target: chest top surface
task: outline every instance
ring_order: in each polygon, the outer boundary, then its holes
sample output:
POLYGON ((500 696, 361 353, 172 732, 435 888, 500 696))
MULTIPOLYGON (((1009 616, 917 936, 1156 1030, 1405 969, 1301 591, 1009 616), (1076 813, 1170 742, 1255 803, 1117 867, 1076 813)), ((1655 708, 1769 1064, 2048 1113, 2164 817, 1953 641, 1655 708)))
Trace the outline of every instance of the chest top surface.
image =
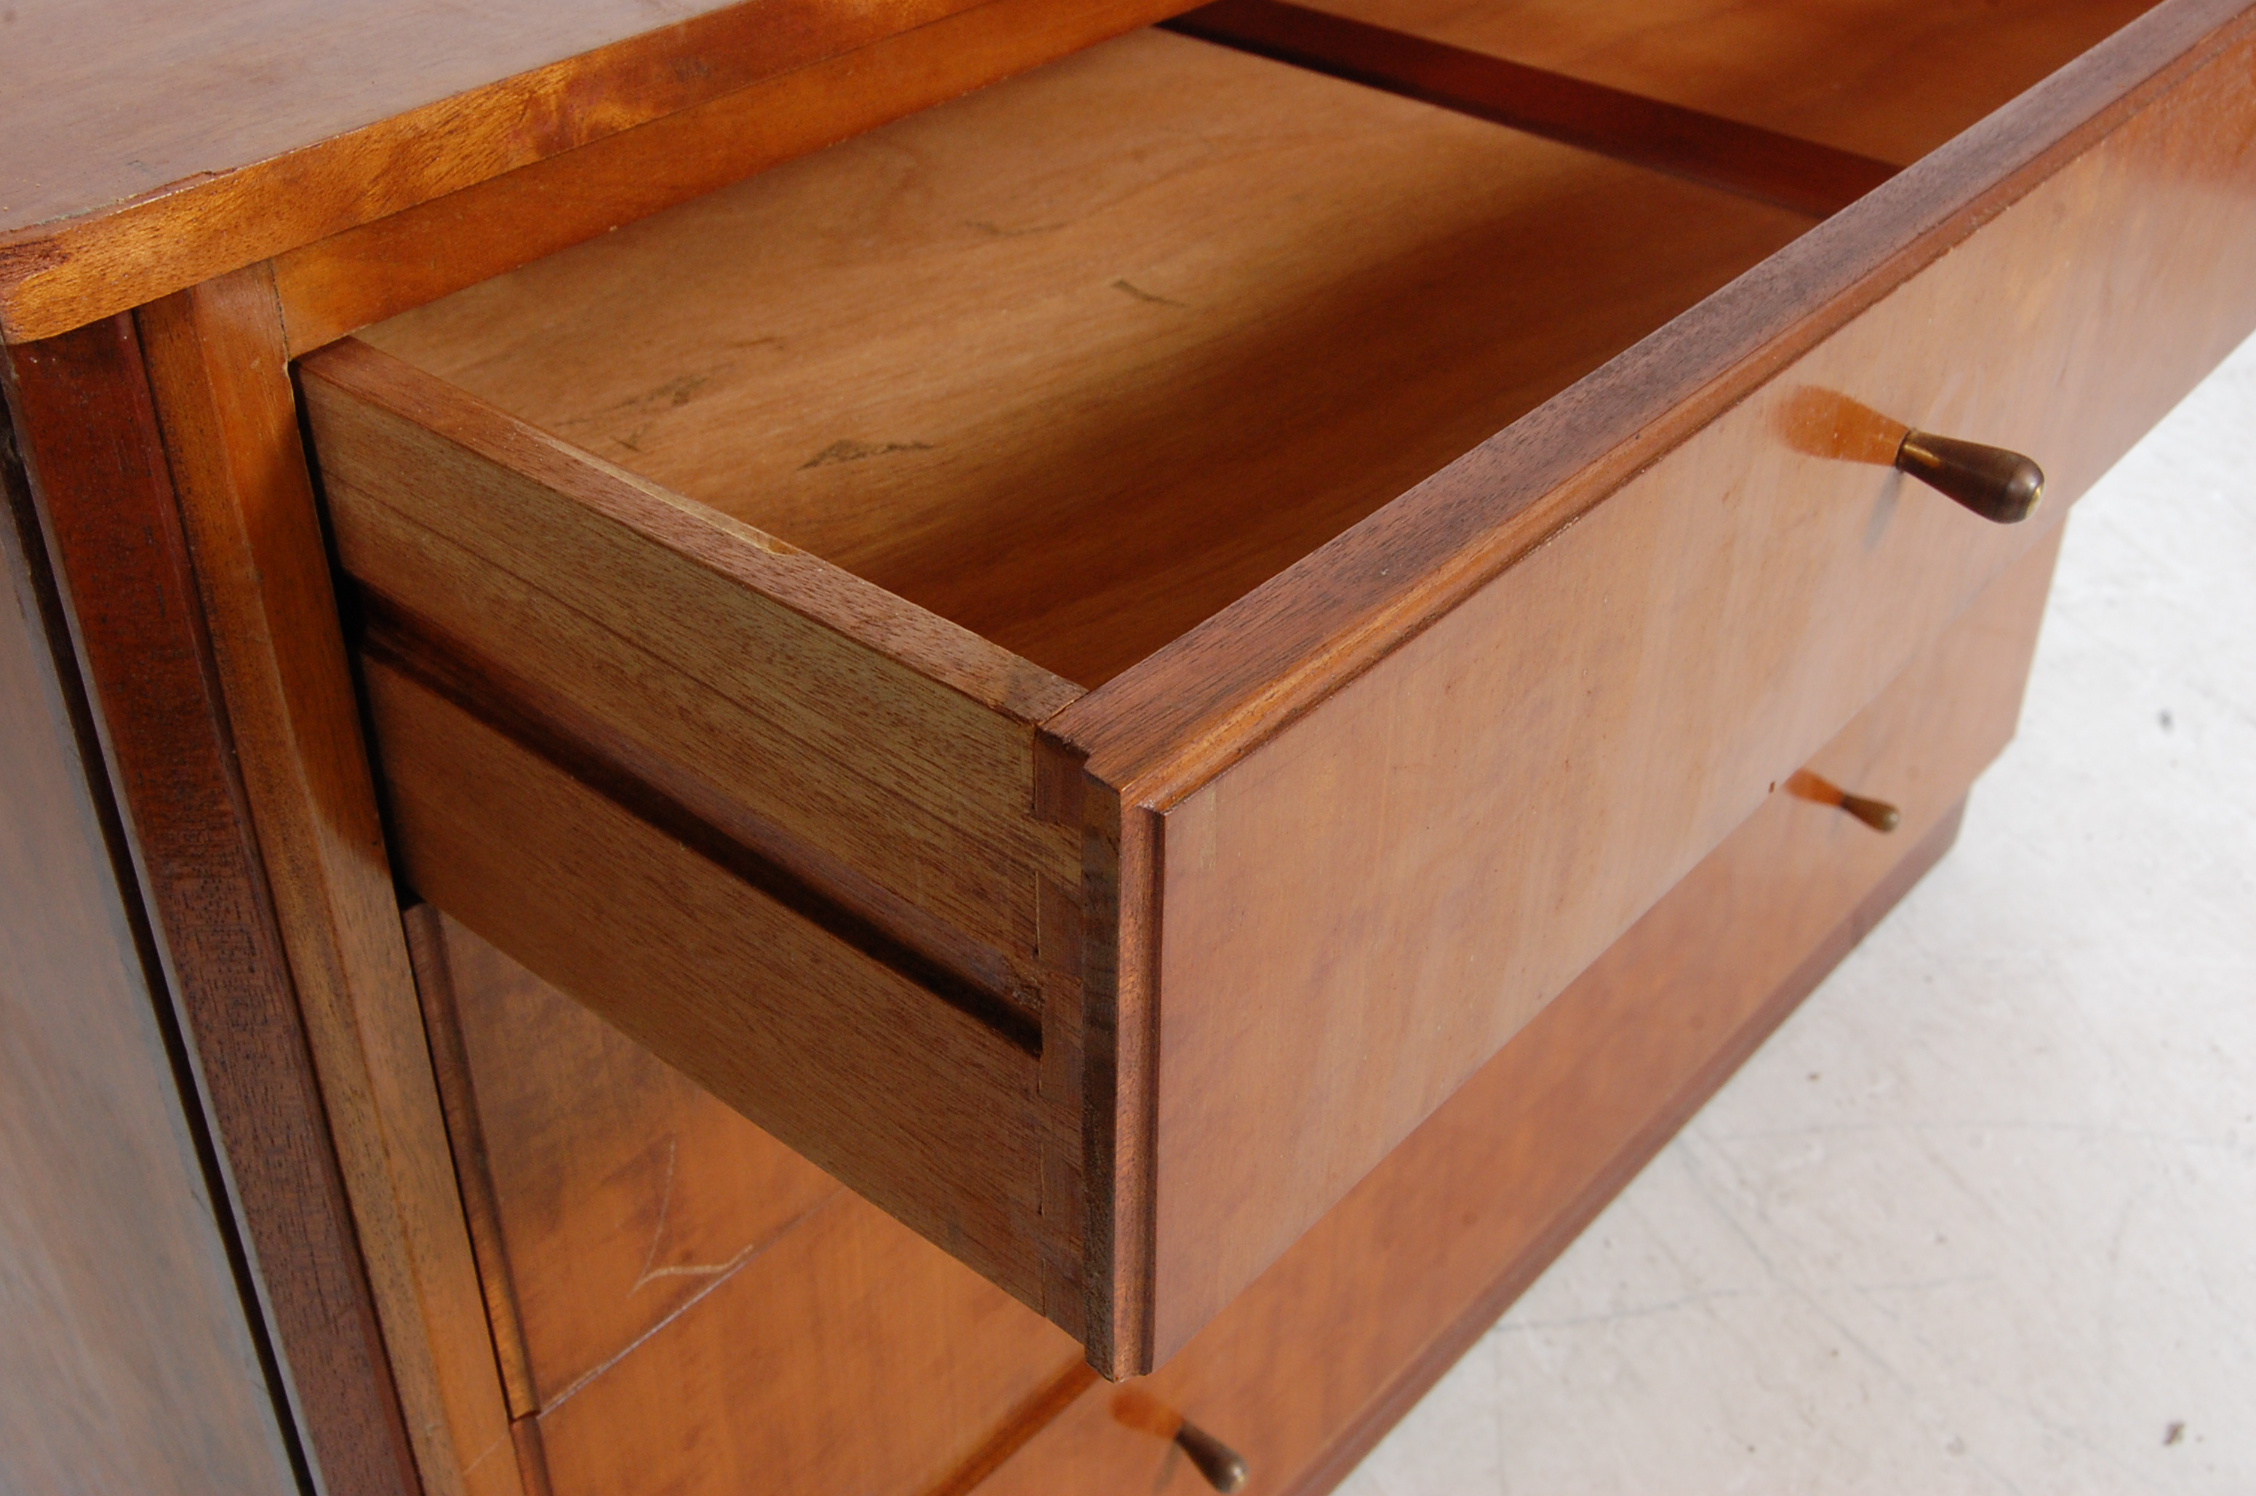
POLYGON ((48 337, 267 257, 968 8, 969 0, 233 0, 0 0, 0 275, 0 338, 12 343, 48 337))

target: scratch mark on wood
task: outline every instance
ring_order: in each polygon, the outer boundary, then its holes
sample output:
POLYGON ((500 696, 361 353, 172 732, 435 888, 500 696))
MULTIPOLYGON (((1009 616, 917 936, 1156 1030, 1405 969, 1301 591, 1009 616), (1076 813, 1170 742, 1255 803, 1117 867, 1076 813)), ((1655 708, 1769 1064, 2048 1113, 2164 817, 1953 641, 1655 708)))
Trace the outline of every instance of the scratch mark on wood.
POLYGON ((1123 278, 1111 282, 1112 288, 1120 291, 1139 301, 1183 309, 1188 309, 1185 303, 1152 293, 1142 289, 1123 278))
POLYGON ((905 452, 933 450, 933 444, 921 441, 907 442, 866 443, 843 438, 823 449, 802 465, 801 471, 837 463, 853 462, 905 452))

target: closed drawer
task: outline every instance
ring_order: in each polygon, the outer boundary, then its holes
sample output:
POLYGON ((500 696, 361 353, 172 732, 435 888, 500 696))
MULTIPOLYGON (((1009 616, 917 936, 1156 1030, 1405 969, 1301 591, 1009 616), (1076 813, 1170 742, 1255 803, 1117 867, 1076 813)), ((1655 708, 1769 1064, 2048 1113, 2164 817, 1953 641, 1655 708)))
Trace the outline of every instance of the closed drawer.
POLYGON ((965 1486, 990 1452, 1095 1379, 1070 1338, 777 1143, 598 1018, 537 980, 456 923, 423 907, 408 917, 417 978, 522 1463, 545 1469, 544 1496, 831 1491, 913 1496, 965 1486))
POLYGON ((2068 502, 2256 321, 2256 119, 2242 19, 2230 4, 2175 0, 2126 28, 2077 6, 2095 50, 1814 227, 1721 154, 1660 175, 1618 130, 1602 155, 1181 35, 1137 34, 484 284, 304 359, 302 385, 341 561, 360 589, 367 688, 398 867, 431 901, 1078 1337, 1108 1374, 1149 1368, 1183 1344, 1834 733, 2031 543, 2030 527, 1993 526, 1887 466, 1907 425, 2031 453, 2068 502))
POLYGON ((1157 1374, 1125 1387, 1091 1386, 998 1469, 980 1495, 1195 1496, 1209 1488, 1172 1436, 1186 1419, 1245 1461, 1244 1496, 1328 1491, 1490 1325, 1934 861, 1955 837, 1968 785, 2011 737, 2057 546, 2056 525, 1810 762, 1812 772, 1886 797, 1902 814, 1895 833, 1883 836, 1782 786, 1157 1374))

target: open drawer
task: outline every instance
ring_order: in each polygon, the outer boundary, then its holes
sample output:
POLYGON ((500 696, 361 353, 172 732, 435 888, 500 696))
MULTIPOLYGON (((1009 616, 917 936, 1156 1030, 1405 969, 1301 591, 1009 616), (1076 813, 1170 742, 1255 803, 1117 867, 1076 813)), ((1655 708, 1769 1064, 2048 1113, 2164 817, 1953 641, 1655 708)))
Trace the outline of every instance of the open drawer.
MULTIPOLYGON (((2256 46, 2235 3, 2175 0, 2124 26, 2123 6, 1968 7, 1950 43, 1999 46, 1998 65, 1921 71, 1916 28, 1892 73, 1797 12, 1799 46, 1769 53, 1789 115, 1719 122, 1695 88, 1658 108, 1558 75, 1498 64, 1526 7, 1356 2, 1354 24, 1237 0, 1170 33, 1139 33, 561 253, 308 356, 301 386, 358 632, 397 865, 420 894, 1077 1336, 1109 1375, 1148 1369, 1186 1341, 1859 710, 2031 541, 1896 471, 1910 427, 2031 454, 2071 500, 2256 322, 2256 46)), ((1613 87, 1668 79, 1669 37, 1596 8, 1527 32, 1613 87)))

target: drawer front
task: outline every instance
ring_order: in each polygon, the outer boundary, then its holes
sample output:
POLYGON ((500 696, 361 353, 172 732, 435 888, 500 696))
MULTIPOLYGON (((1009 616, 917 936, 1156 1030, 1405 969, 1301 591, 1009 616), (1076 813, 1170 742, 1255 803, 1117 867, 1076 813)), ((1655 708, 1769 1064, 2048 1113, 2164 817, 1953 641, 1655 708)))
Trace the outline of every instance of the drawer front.
POLYGON ((845 1491, 918 1496, 963 1480, 989 1448, 1093 1377, 1068 1336, 822 1173, 595 1016, 426 904, 409 916, 412 946, 448 1122, 522 1453, 538 1450, 549 1496, 640 1492, 845 1491))
POLYGON ((1090 1388, 979 1489, 982 1496, 1199 1494, 1208 1487, 1166 1434, 1183 1417, 1239 1452, 1249 1465, 1248 1496, 1328 1490, 1466 1349, 1949 843, 1966 786, 2011 736, 2056 549, 2057 529, 2031 550, 1808 765, 1815 772, 1899 804, 1904 820, 1894 835, 1877 835, 1839 812, 1779 790, 1163 1369, 1135 1383, 1090 1388))
MULTIPOLYGON (((1993 525, 1887 466, 1907 425, 2031 453, 2046 468, 2053 511, 2072 501, 2256 322, 2256 54, 2243 42, 2188 73, 2096 141, 2069 138, 2059 170, 1964 211, 1972 232, 1807 350, 1764 373, 1726 409, 1595 496, 1572 487, 1532 504, 1519 553, 1400 643, 1286 722, 1251 688, 1234 749, 1186 731, 1140 766, 1099 740, 1100 692, 1058 719, 1120 799, 1122 876, 1121 1046, 1144 1086, 1122 1155, 1154 1181, 1151 1216, 1113 1225, 1117 1252, 1150 1251, 1148 1327, 1153 1365, 1187 1341, 1866 703, 2033 542, 2038 525, 1993 525)), ((1509 509, 1516 427, 1202 631, 1216 640, 1393 565, 1417 567, 1418 525, 1444 507, 1509 509)), ((1950 159, 1899 179, 1788 252, 1914 203, 1950 159)), ((1214 645, 1196 635, 1115 685, 1153 692, 1196 671, 1214 645)))

